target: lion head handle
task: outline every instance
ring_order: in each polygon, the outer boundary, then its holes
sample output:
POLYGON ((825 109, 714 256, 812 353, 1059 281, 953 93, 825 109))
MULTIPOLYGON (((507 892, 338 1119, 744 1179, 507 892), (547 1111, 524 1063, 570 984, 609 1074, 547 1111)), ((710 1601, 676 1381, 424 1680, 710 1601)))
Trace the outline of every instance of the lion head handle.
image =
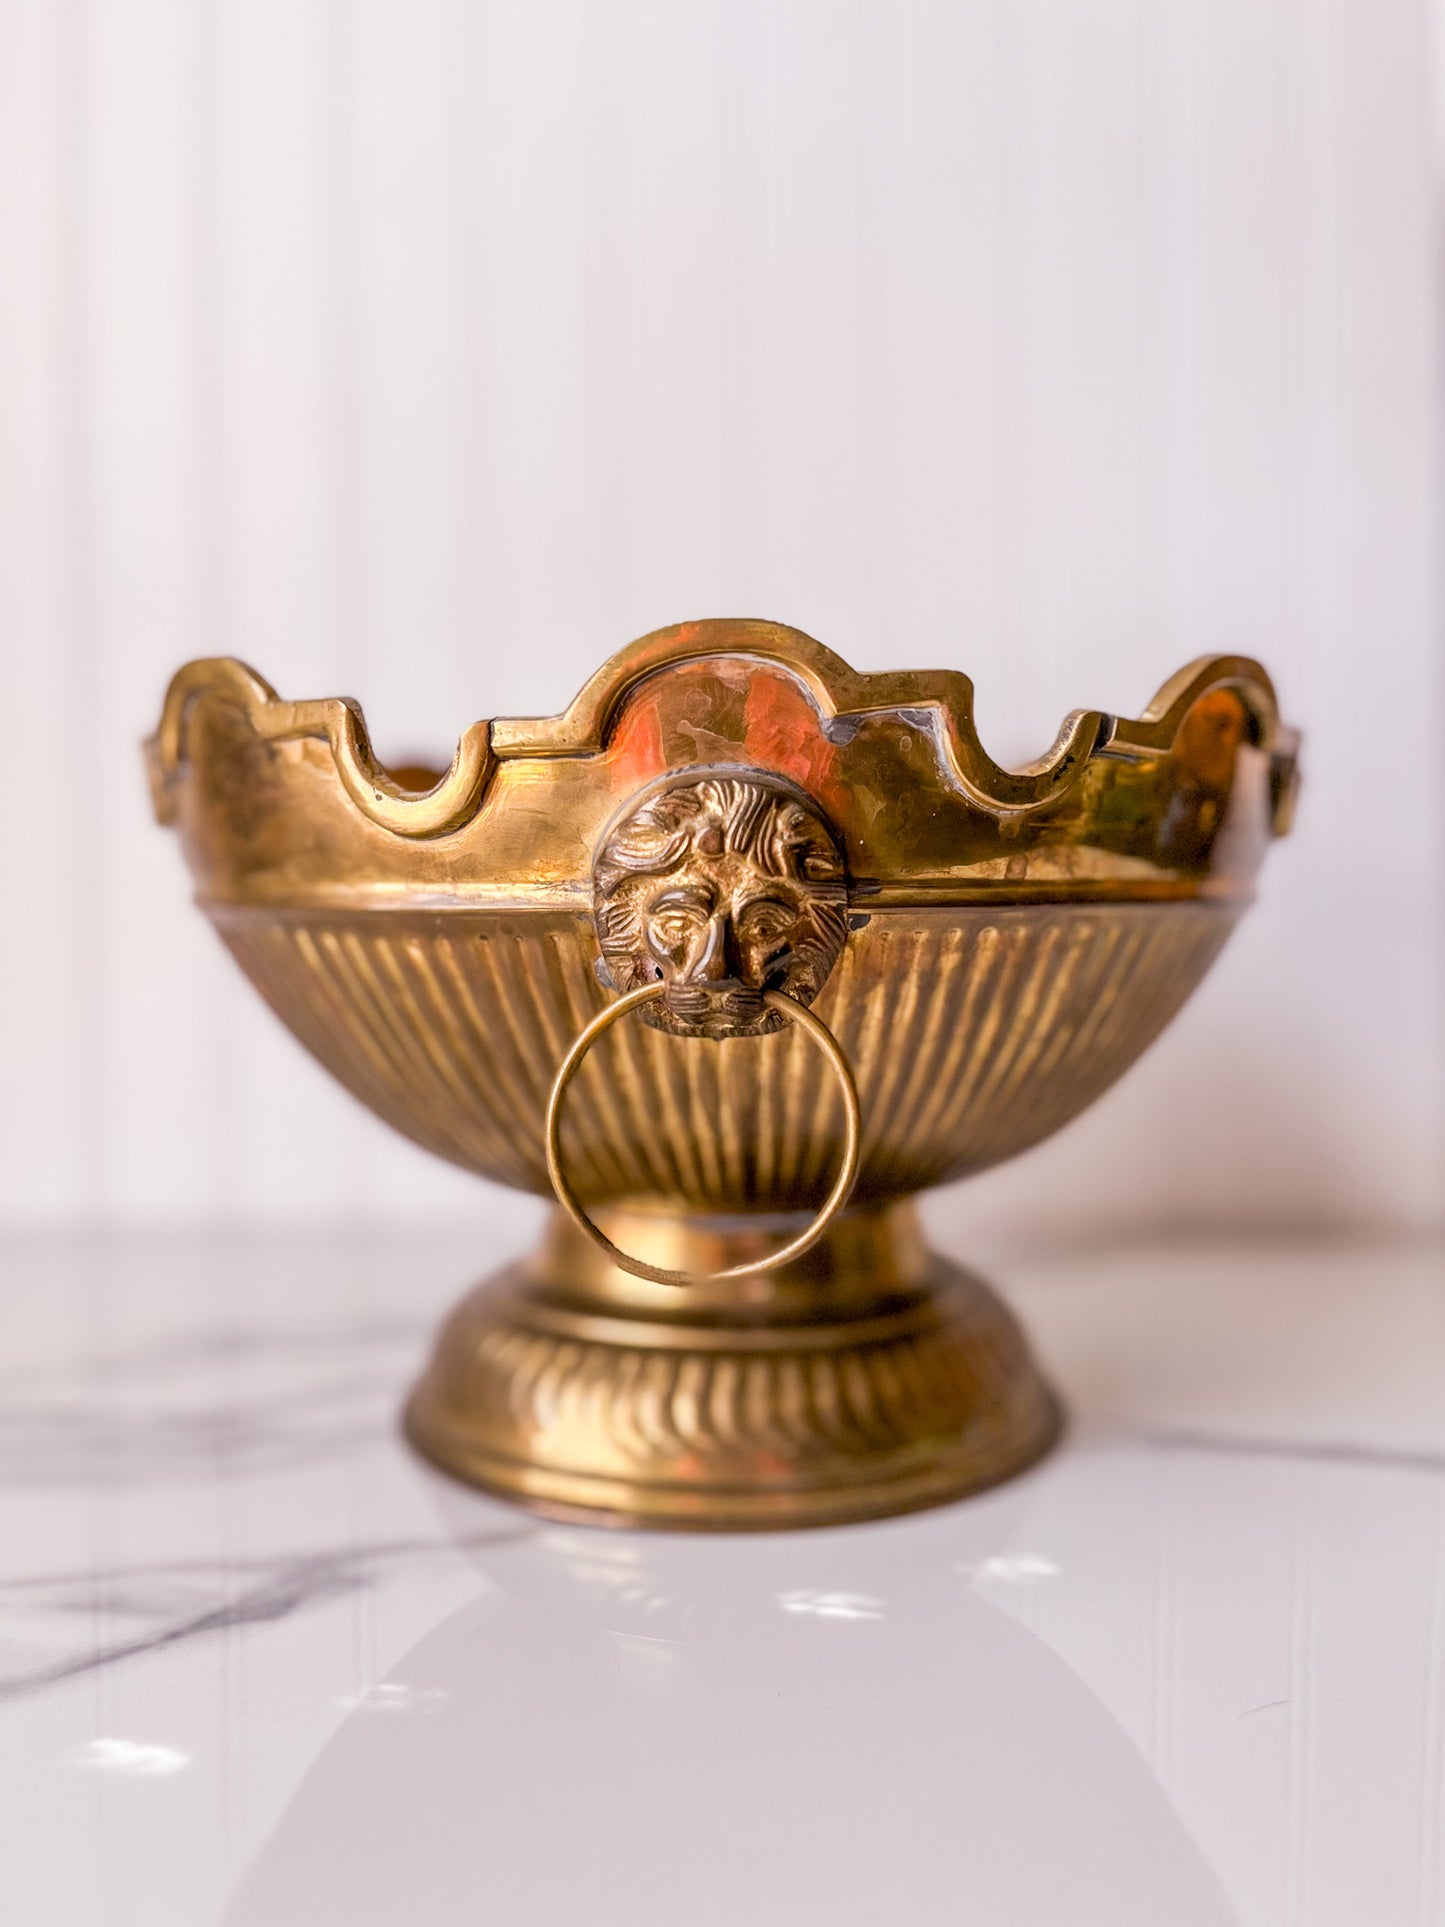
POLYGON ((806 796, 781 780, 753 770, 724 768, 672 778, 644 792, 611 827, 598 850, 593 869, 594 914, 605 979, 622 994, 661 980, 666 994, 640 1013, 646 1021, 675 1034, 716 1038, 760 1035, 782 1027, 782 1019, 763 1006, 763 991, 777 990, 811 1005, 841 953, 847 929, 847 877, 840 845, 826 820, 806 796))

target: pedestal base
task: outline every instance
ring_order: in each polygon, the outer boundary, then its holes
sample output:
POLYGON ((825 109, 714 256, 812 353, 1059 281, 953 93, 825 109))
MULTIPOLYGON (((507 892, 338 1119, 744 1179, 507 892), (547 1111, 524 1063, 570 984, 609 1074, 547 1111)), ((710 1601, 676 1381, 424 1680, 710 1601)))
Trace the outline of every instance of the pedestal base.
MULTIPOLYGON (((945 1502, 998 1482, 1034 1463, 1056 1439, 1059 1414, 1015 1319, 981 1281, 924 1246, 910 1205, 844 1214, 823 1243, 790 1268, 718 1287, 679 1289, 645 1283, 609 1264, 558 1213, 539 1251, 468 1296, 449 1320, 405 1414, 415 1447, 450 1474, 552 1516, 622 1525, 711 1530, 820 1526, 884 1516, 945 1502)), ((660 1264, 698 1270, 739 1262, 790 1232, 792 1220, 679 1218, 641 1209, 597 1213, 615 1242, 660 1264)))

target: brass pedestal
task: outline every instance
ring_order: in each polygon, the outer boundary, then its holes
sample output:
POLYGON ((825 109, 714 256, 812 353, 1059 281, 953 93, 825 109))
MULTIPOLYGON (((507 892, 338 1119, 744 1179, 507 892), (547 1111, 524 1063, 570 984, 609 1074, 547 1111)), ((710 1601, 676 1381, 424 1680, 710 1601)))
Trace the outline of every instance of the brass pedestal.
MULTIPOLYGON (((413 1444, 449 1473, 554 1516, 670 1528, 757 1529, 839 1524, 933 1505, 976 1491, 1021 1470, 1046 1451, 1058 1432, 1058 1411, 1013 1316, 980 1280, 926 1248, 911 1203, 845 1213, 813 1250, 783 1269, 686 1295, 616 1268, 558 1212, 539 1251, 468 1297, 447 1322, 405 1420, 413 1444)), ((746 1261, 796 1230, 801 1217, 709 1219, 614 1207, 597 1215, 617 1243, 658 1265, 701 1273, 746 1261)))

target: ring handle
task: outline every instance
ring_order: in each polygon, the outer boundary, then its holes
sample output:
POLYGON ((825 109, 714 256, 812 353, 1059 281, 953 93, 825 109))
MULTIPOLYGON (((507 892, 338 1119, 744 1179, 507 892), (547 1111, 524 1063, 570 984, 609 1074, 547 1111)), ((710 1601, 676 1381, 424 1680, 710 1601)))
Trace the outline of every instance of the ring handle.
POLYGON ((574 1224, 615 1263, 632 1274, 662 1284, 681 1286, 738 1279, 777 1268, 811 1250, 846 1204, 856 1181, 860 1161, 861 1119, 856 1084, 846 1056, 830 1030, 813 1012, 782 992, 764 991, 763 1003, 786 1020, 797 1023, 827 1059, 838 1080, 845 1108, 845 1142, 841 1167, 826 1200, 808 1228, 767 1257, 698 1275, 664 1268, 625 1253, 611 1241, 585 1213, 562 1168, 560 1139, 562 1106, 566 1091, 590 1048, 601 1035, 633 1010, 664 995, 665 985, 656 981, 624 995, 593 1018, 575 1039, 557 1073, 549 1097, 546 1118, 546 1159, 549 1176, 557 1199, 574 1224))

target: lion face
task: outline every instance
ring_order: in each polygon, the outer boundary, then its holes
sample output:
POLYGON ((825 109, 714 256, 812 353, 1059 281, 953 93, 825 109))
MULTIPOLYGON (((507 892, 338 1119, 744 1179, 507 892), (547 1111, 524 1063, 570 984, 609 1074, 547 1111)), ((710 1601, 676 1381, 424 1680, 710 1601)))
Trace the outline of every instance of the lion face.
POLYGON ((762 992, 775 989, 809 1005, 840 955, 846 932, 846 873, 841 853, 826 820, 801 795, 755 772, 720 772, 680 778, 653 791, 611 830, 594 862, 594 913, 605 966, 613 985, 623 993, 660 980, 666 995, 639 1013, 656 1026, 678 1034, 715 1037, 762 1034, 782 1027, 782 1019, 765 1008, 762 992))

